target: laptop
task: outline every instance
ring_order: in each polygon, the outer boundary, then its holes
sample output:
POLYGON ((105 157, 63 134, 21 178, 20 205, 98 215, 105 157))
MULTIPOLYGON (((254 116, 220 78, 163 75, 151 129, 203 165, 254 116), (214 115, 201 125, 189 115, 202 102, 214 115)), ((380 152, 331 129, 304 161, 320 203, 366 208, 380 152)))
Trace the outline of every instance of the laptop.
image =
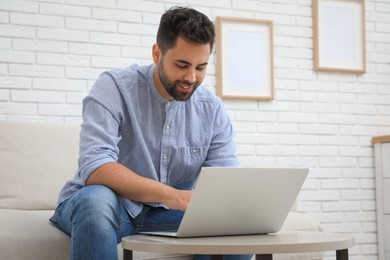
POLYGON ((142 232, 142 234, 177 237, 195 237, 241 235, 274 233, 280 230, 308 174, 309 169, 295 168, 234 168, 208 167, 202 168, 190 202, 177 231, 171 232, 166 231, 156 232, 142 232))

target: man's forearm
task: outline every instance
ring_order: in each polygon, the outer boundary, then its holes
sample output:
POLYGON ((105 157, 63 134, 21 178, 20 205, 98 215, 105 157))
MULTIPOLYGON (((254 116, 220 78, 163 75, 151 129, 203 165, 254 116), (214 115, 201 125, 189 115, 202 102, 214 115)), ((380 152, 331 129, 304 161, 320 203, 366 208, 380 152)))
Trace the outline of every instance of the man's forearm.
POLYGON ((106 186, 115 191, 118 195, 134 201, 145 202, 159 202, 164 204, 168 207, 174 209, 185 211, 192 194, 191 191, 186 191, 178 190, 159 182, 139 175, 122 165, 117 163, 107 163, 94 171, 88 179, 86 185, 92 185, 97 184, 106 186))

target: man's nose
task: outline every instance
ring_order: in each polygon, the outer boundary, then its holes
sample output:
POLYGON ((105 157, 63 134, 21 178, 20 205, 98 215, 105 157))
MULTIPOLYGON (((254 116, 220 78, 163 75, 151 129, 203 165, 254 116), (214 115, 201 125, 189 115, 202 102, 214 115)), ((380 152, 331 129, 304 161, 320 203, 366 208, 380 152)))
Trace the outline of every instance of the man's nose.
POLYGON ((188 69, 186 72, 184 79, 184 80, 189 82, 190 83, 194 83, 196 80, 196 70, 194 69, 188 69))

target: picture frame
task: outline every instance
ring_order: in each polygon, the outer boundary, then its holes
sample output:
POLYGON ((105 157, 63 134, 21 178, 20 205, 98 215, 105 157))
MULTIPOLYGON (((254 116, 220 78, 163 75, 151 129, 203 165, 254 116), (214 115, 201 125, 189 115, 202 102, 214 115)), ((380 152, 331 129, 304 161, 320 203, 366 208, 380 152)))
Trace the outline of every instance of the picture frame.
POLYGON ((274 75, 273 52, 273 22, 269 20, 251 19, 244 18, 224 17, 218 16, 216 21, 217 33, 217 45, 216 49, 217 63, 217 95, 222 98, 238 99, 271 100, 274 98, 274 75))
POLYGON ((365 0, 313 0, 313 35, 314 42, 313 46, 314 54, 314 70, 320 71, 339 72, 345 72, 361 74, 365 72, 366 68, 365 45, 365 0))

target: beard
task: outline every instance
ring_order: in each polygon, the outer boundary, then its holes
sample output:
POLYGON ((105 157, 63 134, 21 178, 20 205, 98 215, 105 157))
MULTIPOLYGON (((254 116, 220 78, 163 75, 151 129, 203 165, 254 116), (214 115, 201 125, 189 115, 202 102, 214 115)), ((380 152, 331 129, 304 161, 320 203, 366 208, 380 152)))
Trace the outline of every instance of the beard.
POLYGON ((173 99, 179 101, 185 101, 189 99, 198 87, 200 84, 200 82, 196 81, 192 83, 184 80, 176 80, 174 81, 170 79, 165 71, 163 63, 163 59, 161 62, 158 66, 158 75, 163 86, 173 99), (183 91, 179 89, 184 87, 182 86, 189 86, 188 91, 183 91))

